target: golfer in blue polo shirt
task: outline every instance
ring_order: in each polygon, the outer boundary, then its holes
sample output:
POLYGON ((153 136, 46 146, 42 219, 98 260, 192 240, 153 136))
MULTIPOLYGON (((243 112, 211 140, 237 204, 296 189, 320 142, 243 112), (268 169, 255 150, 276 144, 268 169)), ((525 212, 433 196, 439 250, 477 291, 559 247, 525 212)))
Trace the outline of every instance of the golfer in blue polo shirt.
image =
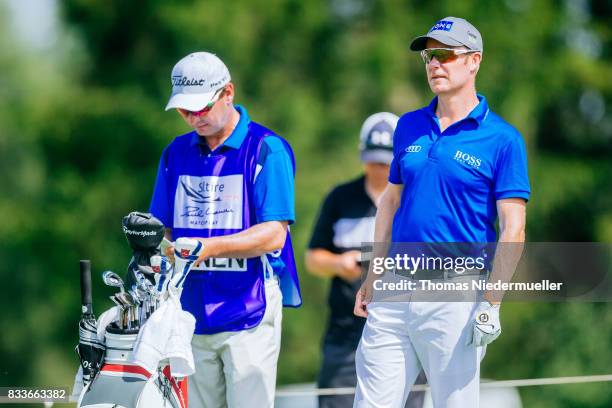
MULTIPOLYGON (((490 110, 485 97, 476 93, 475 80, 483 57, 483 43, 479 31, 464 19, 448 17, 437 22, 426 35, 416 38, 411 45, 412 51, 420 51, 424 62, 429 86, 436 96, 427 107, 402 115, 394 134, 394 155, 387 187, 380 200, 375 223, 375 242, 395 246, 400 243, 491 243, 496 241, 495 222, 499 217, 499 243, 524 243, 526 203, 530 195, 525 144, 519 132, 490 110)), ((356 358, 358 381, 354 407, 402 407, 421 368, 425 369, 435 407, 472 408, 479 406, 479 369, 486 345, 496 339, 501 332, 499 317, 500 298, 497 293, 483 292, 482 296, 466 302, 410 301, 417 291, 409 292, 407 302, 372 302, 376 275, 371 270, 356 297, 354 314, 367 318, 356 358)), ((499 262, 500 244, 489 279, 494 281, 508 279, 508 271, 498 267, 499 262)), ((446 271, 438 279, 451 280, 460 272, 446 271)))
POLYGON ((301 300, 288 225, 294 222, 294 158, 289 144, 272 131, 251 120, 245 108, 234 104, 235 89, 226 66, 217 56, 206 52, 195 52, 181 59, 171 72, 172 94, 165 110, 175 109, 193 131, 177 137, 165 149, 161 158, 150 211, 166 225, 166 237, 171 240, 183 237, 195 238, 202 243, 202 250, 185 282, 181 299, 182 307, 196 317, 195 334, 192 343, 196 372, 189 380, 189 407, 273 407, 276 381, 276 369, 280 348, 282 305, 299 307, 301 300))

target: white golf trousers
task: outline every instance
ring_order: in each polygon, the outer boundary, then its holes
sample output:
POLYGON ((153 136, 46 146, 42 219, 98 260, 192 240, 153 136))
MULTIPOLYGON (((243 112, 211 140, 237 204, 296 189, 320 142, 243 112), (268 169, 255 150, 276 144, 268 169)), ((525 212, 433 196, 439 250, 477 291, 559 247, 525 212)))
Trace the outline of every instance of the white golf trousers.
POLYGON ((485 348, 466 345, 469 333, 472 328, 471 322, 476 306, 476 302, 375 302, 368 305, 368 317, 356 355, 357 387, 353 408, 398 408, 403 407, 413 384, 422 367, 426 374, 435 408, 477 408, 479 404, 480 361, 484 355, 485 348))
POLYGON ((273 408, 276 383, 277 363, 280 350, 282 311, 282 296, 276 278, 266 282, 265 288, 267 304, 264 316, 259 325, 251 329, 237 332, 226 332, 210 335, 194 335, 192 342, 196 371, 188 380, 189 387, 188 398, 190 408, 250 408, 254 407, 273 408))

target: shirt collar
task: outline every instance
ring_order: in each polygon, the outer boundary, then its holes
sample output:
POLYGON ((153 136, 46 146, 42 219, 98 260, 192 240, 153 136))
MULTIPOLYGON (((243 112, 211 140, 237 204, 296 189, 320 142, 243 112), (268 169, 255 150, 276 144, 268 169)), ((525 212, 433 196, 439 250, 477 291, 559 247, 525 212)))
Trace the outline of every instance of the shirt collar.
MULTIPOLYGON (((240 118, 237 124, 230 135, 219 148, 225 146, 236 149, 239 149, 246 136, 248 132, 248 128, 251 120, 246 109, 240 105, 235 106, 236 111, 240 114, 240 118)), ((204 143, 204 141, 194 130, 192 133, 193 135, 191 141, 192 146, 204 143)))
MULTIPOLYGON (((476 121, 480 126, 484 121, 489 113, 489 109, 487 101, 485 97, 480 94, 476 94, 479 101, 478 105, 469 113, 465 119, 471 119, 476 121)), ((437 107, 438 99, 436 95, 430 103, 426 108, 426 110, 437 122, 437 118, 435 112, 437 107)))

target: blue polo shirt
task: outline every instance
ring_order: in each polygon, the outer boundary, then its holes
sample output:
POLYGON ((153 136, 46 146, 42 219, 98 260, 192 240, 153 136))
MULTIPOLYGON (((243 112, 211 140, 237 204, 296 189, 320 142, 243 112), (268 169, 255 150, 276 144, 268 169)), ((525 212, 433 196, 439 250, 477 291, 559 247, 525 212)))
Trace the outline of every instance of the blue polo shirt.
MULTIPOLYGON (((281 138, 274 135, 265 137, 258 159, 258 173, 256 177, 253 192, 254 209, 258 223, 269 221, 288 221, 292 224, 295 220, 294 177, 295 169, 291 158, 293 154, 287 147, 281 138)), ((219 146, 215 150, 211 151, 204 139, 194 131, 178 137, 164 150, 159 166, 150 212, 160 219, 167 228, 172 228, 173 222, 174 197, 175 191, 172 187, 172 182, 169 178, 168 162, 167 157, 172 154, 173 149, 181 148, 186 143, 190 144, 188 149, 200 153, 183 156, 188 158, 187 168, 193 169, 194 175, 198 173, 202 166, 202 162, 211 157, 224 154, 230 149, 239 149, 247 134, 251 120, 245 108, 238 105, 236 109, 240 115, 240 119, 229 137, 219 146)), ((190 234, 174 231, 173 239, 183 236, 197 236, 197 234, 190 234)))
POLYGON ((392 232, 392 242, 496 242, 495 222, 497 217, 496 200, 514 198, 529 199, 530 191, 525 143, 519 132, 490 110, 485 97, 478 95, 479 103, 468 116, 450 126, 442 132, 436 115, 437 97, 425 108, 404 114, 399 121, 394 134, 394 158, 391 166, 389 180, 392 184, 404 184, 400 206, 394 217, 392 232))
MULTIPOLYGON (((231 149, 239 149, 247 134, 251 121, 247 111, 244 107, 237 105, 236 109, 240 115, 240 119, 230 136, 219 146, 211 151, 204 139, 194 131, 178 137, 164 150, 160 162, 153 196, 150 208, 150 212, 160 219, 167 228, 173 228, 174 208, 176 181, 171 179, 168 161, 168 157, 179 152, 183 167, 189 169, 190 174, 198 175, 202 170, 202 163, 210 158, 224 155, 231 149)), ((253 198, 255 215, 258 223, 269 221, 287 221, 291 224, 295 221, 294 198, 294 176, 295 170, 292 159, 293 154, 282 139, 275 135, 265 137, 258 159, 257 174, 254 185, 253 198)), ((178 228, 173 230, 173 239, 185 236, 190 237, 198 237, 198 229, 193 230, 178 228)))
MULTIPOLYGON (((232 132, 221 145, 211 150, 203 138, 193 131, 175 138, 162 154, 150 211, 172 230, 173 239, 184 237, 216 237, 239 233, 265 221, 294 221, 294 158, 289 144, 274 132, 251 120, 244 108, 236 106, 240 118, 232 132)), ((181 297, 182 308, 196 317, 195 334, 209 334, 250 329, 259 324, 264 316, 266 305, 264 280, 271 277, 270 271, 278 277, 284 305, 299 306, 301 299, 290 234, 287 234, 283 249, 260 257, 238 258, 215 258, 206 260, 199 268, 193 268, 185 280, 181 297)))

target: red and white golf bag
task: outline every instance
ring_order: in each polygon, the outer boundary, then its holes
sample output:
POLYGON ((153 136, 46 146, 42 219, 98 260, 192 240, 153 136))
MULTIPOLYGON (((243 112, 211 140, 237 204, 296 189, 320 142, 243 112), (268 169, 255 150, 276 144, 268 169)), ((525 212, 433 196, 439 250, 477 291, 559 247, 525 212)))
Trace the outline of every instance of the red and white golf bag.
MULTIPOLYGON (((158 282, 161 296, 160 306, 136 329, 127 329, 118 323, 116 308, 100 316, 98 336, 100 340, 105 326, 104 339, 105 351, 104 363, 95 377, 79 393, 77 408, 187 408, 187 377, 195 372, 191 343, 195 327, 195 319, 190 313, 183 311, 180 302, 180 296, 183 284, 191 266, 203 246, 197 241, 180 237, 176 243, 176 257, 174 267, 170 276, 161 275, 165 279, 158 282), (109 320, 115 322, 105 327, 109 320)), ((153 263, 154 268, 160 263, 161 259, 155 259, 153 263)))
POLYGON ((133 349, 137 334, 113 333, 112 325, 106 332, 106 354, 104 364, 96 377, 82 390, 76 407, 90 408, 187 408, 187 378, 176 378, 171 376, 169 364, 165 361, 160 362, 158 369, 153 373, 138 365, 131 363, 133 349))

